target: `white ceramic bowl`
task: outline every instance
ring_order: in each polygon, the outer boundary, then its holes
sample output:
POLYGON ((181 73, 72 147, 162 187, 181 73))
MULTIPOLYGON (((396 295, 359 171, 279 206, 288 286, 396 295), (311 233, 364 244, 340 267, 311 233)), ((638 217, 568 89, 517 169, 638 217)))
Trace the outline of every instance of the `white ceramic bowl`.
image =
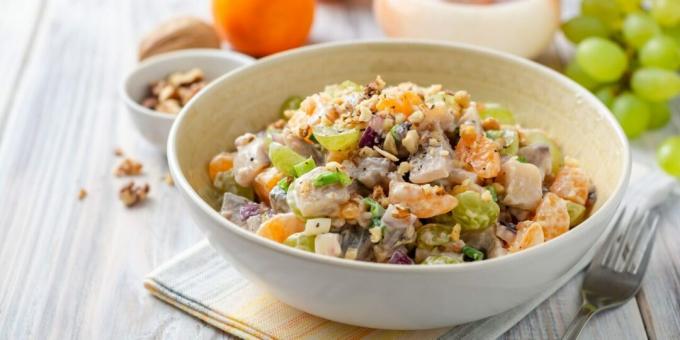
POLYGON ((211 81, 228 72, 237 68, 254 62, 255 60, 251 57, 238 53, 215 49, 187 49, 163 54, 150 58, 140 63, 128 74, 124 77, 120 92, 136 128, 146 140, 161 150, 166 151, 167 139, 171 127, 176 118, 176 115, 158 112, 145 107, 140 104, 146 95, 150 84, 166 77, 173 72, 184 71, 197 67, 203 70, 207 80, 211 81))
POLYGON ((538 56, 551 42, 560 22, 559 0, 514 0, 496 4, 479 5, 458 3, 441 0, 374 0, 373 5, 375 17, 385 33, 390 37, 437 39, 471 44, 495 49, 530 58, 538 56))
POLYGON ((181 112, 169 138, 168 155, 170 170, 196 221, 214 247, 243 274, 284 302, 301 310, 335 321, 368 327, 390 329, 424 329, 454 325, 479 319, 507 310, 537 295, 581 259, 605 229, 621 199, 630 172, 630 154, 626 138, 605 106, 583 88, 556 72, 533 62, 506 54, 467 46, 437 43, 393 42, 340 43, 307 47, 262 59, 255 64, 227 74, 210 85, 181 112), (289 95, 306 95, 322 89, 326 85, 349 79, 362 83, 373 80, 377 73, 390 84, 408 80, 423 84, 440 83, 451 89, 468 89, 475 99, 501 102, 513 109, 519 122, 525 126, 544 128, 562 144, 565 154, 578 158, 598 189, 598 200, 593 215, 577 228, 546 243, 518 253, 485 261, 446 266, 405 266, 358 262, 321 256, 288 247, 260 237, 236 226, 225 219, 214 209, 216 194, 210 183, 206 171, 208 161, 216 152, 233 148, 233 139, 246 131, 258 131, 277 118, 280 103, 289 95))

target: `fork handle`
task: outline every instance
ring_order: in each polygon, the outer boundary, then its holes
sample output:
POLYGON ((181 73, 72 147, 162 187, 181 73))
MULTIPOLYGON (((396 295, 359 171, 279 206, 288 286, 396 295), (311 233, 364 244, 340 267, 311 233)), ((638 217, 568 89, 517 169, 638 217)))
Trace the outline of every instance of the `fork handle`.
POLYGON ((584 301, 576 317, 570 324, 565 333, 562 337, 562 340, 576 340, 584 327, 588 321, 597 311, 597 307, 589 303, 584 301))

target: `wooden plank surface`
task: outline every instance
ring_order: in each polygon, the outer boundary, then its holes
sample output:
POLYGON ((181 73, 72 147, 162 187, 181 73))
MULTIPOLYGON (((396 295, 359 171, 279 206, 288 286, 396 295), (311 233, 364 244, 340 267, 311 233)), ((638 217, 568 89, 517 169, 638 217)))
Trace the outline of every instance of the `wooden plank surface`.
MULTIPOLYGON (((42 7, 38 1, 13 2, 0 13, 0 39, 10 35, 15 49, 0 49, 0 71, 10 70, 19 81, 0 84, 0 110, 0 133, 4 120, 5 132, 0 137, 0 206, 0 338, 201 338, 223 338, 228 336, 155 299, 142 288, 141 279, 150 270, 201 239, 200 233, 190 220, 175 189, 160 180, 167 171, 166 158, 143 141, 133 128, 116 93, 120 79, 134 64, 136 43, 140 35, 166 17, 188 13, 208 17, 209 1, 112 0, 100 1, 50 0, 42 7), (151 183, 151 199, 143 207, 125 209, 117 200, 117 190, 125 181, 112 177, 111 172, 119 160, 111 152, 118 146, 145 164, 145 174, 134 180, 151 183), (76 199, 79 187, 87 188, 89 195, 83 202, 76 199)), ((670 223, 663 228, 647 280, 638 300, 600 317, 585 332, 591 338, 645 338, 645 325, 649 335, 661 339, 680 337, 679 288, 680 249, 674 240, 680 239, 679 225, 670 223)), ((371 38, 382 35, 370 14, 370 0, 320 1, 311 42, 371 38)), ((558 338, 577 310, 579 285, 577 280, 562 289, 506 334, 503 338, 558 338)), ((575 1, 564 1, 563 6, 573 13, 575 1)))
POLYGON ((0 41, 3 45, 0 49, 0 72, 3 76, 3 80, 0 84, 0 142, 8 113, 12 104, 12 99, 22 84, 22 75, 31 50, 36 32, 42 21, 44 0, 24 0, 20 1, 2 1, 2 10, 0 10, 0 41))

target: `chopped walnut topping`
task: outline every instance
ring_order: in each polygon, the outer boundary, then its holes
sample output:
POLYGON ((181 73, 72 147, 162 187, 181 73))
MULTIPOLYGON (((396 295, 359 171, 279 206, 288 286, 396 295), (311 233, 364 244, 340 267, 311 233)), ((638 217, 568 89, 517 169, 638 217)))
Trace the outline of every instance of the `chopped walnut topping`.
POLYGON ((365 96, 369 98, 373 96, 373 95, 380 94, 385 85, 385 83, 382 78, 378 75, 375 80, 372 81, 367 84, 365 88, 365 96))
POLYGON ((402 144, 410 154, 412 154, 416 153, 418 149, 420 136, 416 130, 409 130, 403 140, 402 139, 402 144))
POLYGON ((119 192, 119 198, 127 207, 131 207, 145 200, 147 197, 150 190, 148 183, 140 186, 136 186, 134 182, 132 181, 126 185, 121 188, 119 192))
POLYGON ((413 123, 419 123, 423 121, 425 117, 423 112, 419 110, 418 110, 414 112, 408 117, 408 120, 413 123))
POLYGON ((457 103, 463 108, 467 108, 470 104, 470 95, 468 92, 464 91, 460 90, 462 91, 457 91, 454 95, 454 99, 456 103, 457 103))
POLYGON ((143 166, 141 163, 134 160, 130 158, 125 158, 119 165, 114 172, 115 175, 119 177, 128 176, 135 176, 141 174, 143 166))
POLYGON ((398 167, 397 172, 398 174, 402 176, 409 172, 412 168, 412 165, 408 162, 401 162, 398 167))
POLYGON ((461 226, 461 225, 457 223, 452 229, 452 231, 450 235, 452 241, 456 241, 460 240, 461 226))
POLYGON ((393 213, 392 214, 393 217, 399 219, 403 219, 407 218, 411 215, 409 209, 402 207, 398 205, 394 205, 395 209, 393 213))
POLYGON ((482 122, 482 128, 485 130, 497 130, 501 128, 500 124, 496 119, 492 117, 487 117, 489 118, 485 118, 482 122))
POLYGON ((399 159, 394 155, 384 150, 383 150, 376 146, 373 146, 373 148, 377 153, 390 160, 394 162, 397 162, 399 159))
POLYGON ((79 189, 78 198, 79 200, 83 200, 87 197, 88 193, 84 188, 79 189))

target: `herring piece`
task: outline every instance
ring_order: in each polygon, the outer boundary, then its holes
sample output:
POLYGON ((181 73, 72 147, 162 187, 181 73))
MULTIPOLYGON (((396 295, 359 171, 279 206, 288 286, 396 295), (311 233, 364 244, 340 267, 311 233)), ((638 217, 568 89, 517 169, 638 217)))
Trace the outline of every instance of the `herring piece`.
POLYGON ((247 133, 235 139, 235 144, 237 148, 236 156, 234 159, 234 165, 233 169, 235 181, 243 187, 247 187, 251 186, 253 179, 270 164, 263 138, 259 138, 251 133, 247 133))
POLYGON ((541 200, 543 195, 542 188, 542 183, 543 177, 540 171, 535 165, 528 163, 520 163, 515 157, 503 163, 501 168, 500 183, 506 188, 506 193, 502 203, 509 206, 527 210, 534 210, 541 200))

